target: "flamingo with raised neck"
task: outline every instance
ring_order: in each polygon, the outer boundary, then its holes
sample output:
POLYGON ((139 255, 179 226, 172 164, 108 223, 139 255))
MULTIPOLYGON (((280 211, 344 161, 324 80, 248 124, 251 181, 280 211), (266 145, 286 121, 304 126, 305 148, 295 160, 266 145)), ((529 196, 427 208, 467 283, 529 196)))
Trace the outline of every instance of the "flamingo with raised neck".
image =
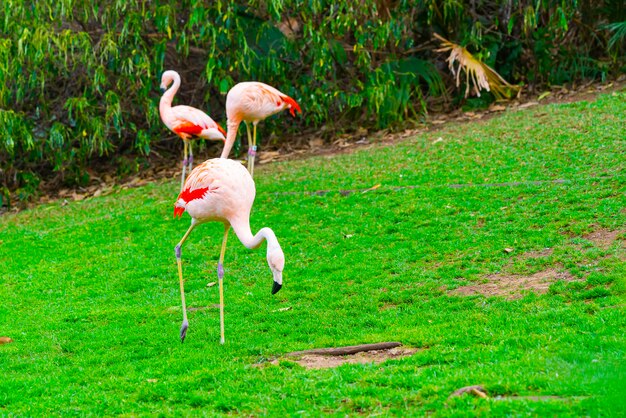
POLYGON ((213 140, 225 140, 226 133, 223 128, 204 112, 191 106, 180 105, 172 107, 173 100, 181 84, 181 79, 179 75, 176 71, 169 70, 164 72, 161 79, 161 89, 164 93, 160 100, 159 110, 161 118, 164 123, 168 128, 182 139, 184 143, 184 155, 182 163, 181 190, 182 192, 184 183, 187 164, 190 172, 193 167, 193 159, 192 144, 190 140, 199 138, 213 140))

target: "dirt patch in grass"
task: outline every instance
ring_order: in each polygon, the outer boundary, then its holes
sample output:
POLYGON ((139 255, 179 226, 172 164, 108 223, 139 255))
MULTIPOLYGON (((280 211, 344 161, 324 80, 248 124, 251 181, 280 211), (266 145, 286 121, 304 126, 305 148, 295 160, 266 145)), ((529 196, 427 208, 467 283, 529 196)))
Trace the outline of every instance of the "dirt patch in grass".
POLYGON ((340 356, 334 356, 311 354, 307 354, 295 359, 295 362, 308 369, 312 369, 331 368, 338 367, 346 363, 351 364, 380 363, 390 359, 396 359, 411 356, 419 350, 415 348, 399 347, 386 350, 377 350, 357 353, 352 355, 340 356))
POLYGON ((502 274, 495 274, 487 276, 487 282, 478 284, 474 284, 460 287, 452 291, 453 294, 468 295, 480 294, 488 297, 499 296, 503 296, 510 300, 521 298, 524 291, 530 291, 541 294, 546 293, 550 285, 559 280, 563 280, 569 282, 578 280, 567 271, 558 271, 554 268, 549 268, 529 276, 502 274))
POLYGON ((530 251, 523 254, 523 257, 528 258, 542 258, 551 256, 553 252, 553 248, 544 248, 544 249, 537 251, 530 251))
POLYGON ((379 310, 380 312, 388 310, 395 309, 399 306, 398 305, 394 303, 387 303, 379 307, 379 310))
POLYGON ((608 249, 612 244, 616 241, 617 237, 622 231, 619 230, 611 231, 607 229, 600 229, 591 233, 584 235, 583 238, 592 242, 595 246, 604 250, 608 249))

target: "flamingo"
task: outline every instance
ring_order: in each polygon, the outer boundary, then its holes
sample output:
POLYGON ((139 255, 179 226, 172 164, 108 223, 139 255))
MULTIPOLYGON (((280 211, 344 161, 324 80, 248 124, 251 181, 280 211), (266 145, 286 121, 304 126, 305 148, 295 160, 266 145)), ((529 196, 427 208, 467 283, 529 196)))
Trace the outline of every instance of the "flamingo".
POLYGON ((193 169, 186 181, 183 190, 178 197, 174 209, 174 216, 181 216, 186 211, 191 217, 191 225, 175 248, 180 283, 183 317, 180 333, 181 342, 184 342, 188 326, 181 261, 182 245, 196 226, 209 221, 224 222, 224 231, 221 250, 217 269, 220 299, 220 343, 224 345, 224 299, 223 295, 224 257, 228 234, 231 227, 243 245, 250 249, 257 249, 264 239, 267 243, 267 261, 273 276, 272 294, 278 293, 282 286, 282 275, 285 261, 283 252, 273 231, 266 227, 261 229, 253 236, 250 227, 249 218, 251 209, 255 196, 255 184, 250 174, 240 163, 229 159, 215 158, 207 161, 193 169))
POLYGON ((297 111, 301 113, 301 108, 295 100, 269 85, 259 82, 240 82, 228 91, 226 102, 227 124, 228 132, 221 158, 227 158, 236 139, 239 125, 243 120, 246 124, 249 148, 248 169, 253 176, 256 151, 256 129, 258 122, 285 109, 289 109, 291 115, 295 117, 297 111), (252 137, 249 125, 251 121, 254 132, 252 137))
POLYGON ((185 177, 186 167, 188 163, 190 172, 193 165, 193 158, 192 145, 190 140, 194 138, 201 138, 213 140, 225 140, 226 132, 210 117, 202 111, 193 107, 181 105, 172 107, 172 101, 181 84, 181 79, 179 75, 176 71, 169 70, 162 73, 161 84, 161 89, 164 93, 160 100, 159 108, 161 119, 168 128, 182 139, 184 143, 184 158, 182 162, 181 191, 182 193, 185 177), (172 84, 168 90, 167 87, 172 84))

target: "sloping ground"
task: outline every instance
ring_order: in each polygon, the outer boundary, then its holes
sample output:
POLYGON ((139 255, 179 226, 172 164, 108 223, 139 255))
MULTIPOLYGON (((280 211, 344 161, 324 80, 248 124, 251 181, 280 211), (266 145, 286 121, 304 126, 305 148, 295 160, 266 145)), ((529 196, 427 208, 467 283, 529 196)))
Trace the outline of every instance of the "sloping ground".
POLYGON ((475 124, 456 125, 418 135, 398 144, 383 144, 349 154, 278 163, 260 167, 257 176, 257 196, 251 220, 253 230, 270 225, 283 245, 287 261, 283 291, 271 297, 271 278, 262 249, 250 252, 231 237, 225 259, 226 345, 219 345, 218 292, 214 283, 222 226, 213 224, 198 226, 182 249, 188 306, 199 308, 189 311, 190 329, 183 345, 177 337, 182 315, 173 248, 188 227, 188 219, 171 219, 177 180, 68 203, 56 202, 0 218, 0 335, 12 340, 0 346, 0 415, 147 415, 186 416, 230 414, 258 416, 313 415, 464 415, 615 416, 623 404, 626 271, 624 249, 626 171, 625 162, 626 94, 617 93, 589 102, 534 107, 475 124), (337 368, 307 369, 291 361, 270 362, 292 351, 378 342, 397 341, 417 350, 413 355, 376 364, 344 364, 337 368), (497 276, 529 277, 548 270, 557 280, 545 282, 546 292, 521 291, 513 298, 457 294, 463 286, 479 285, 497 276), (458 388, 480 385, 488 396, 449 396, 458 388))
MULTIPOLYGON (((601 94, 620 92, 626 85, 626 74, 615 79, 602 83, 590 82, 576 86, 553 86, 551 90, 532 95, 523 94, 518 98, 504 103, 494 103, 486 109, 467 111, 460 109, 450 112, 430 114, 428 119, 417 127, 399 132, 379 131, 369 132, 361 127, 354 132, 338 135, 330 143, 321 138, 321 132, 308 132, 281 145, 280 149, 273 148, 270 144, 264 144, 256 162, 261 165, 278 161, 288 161, 322 155, 335 155, 354 152, 382 144, 391 145, 419 135, 429 134, 436 135, 445 124, 466 123, 474 123, 491 119, 505 112, 527 109, 542 104, 558 104, 582 101, 593 101, 601 94)), ((140 187, 155 181, 168 181, 181 174, 179 156, 163 155, 155 151, 149 157, 150 167, 142 169, 124 179, 117 179, 111 174, 116 172, 117 167, 105 157, 89 170, 91 181, 88 186, 72 188, 60 188, 54 184, 42 184, 38 201, 28 202, 20 202, 9 209, 14 212, 30 207, 59 200, 63 203, 112 194, 124 189, 140 187)), ((212 158, 220 154, 221 145, 211 141, 205 141, 196 154, 196 160, 212 158)), ((176 136, 172 134, 165 140, 181 142, 176 136)), ((10 210, 5 206, 0 206, 0 215, 10 210)), ((238 158, 246 158, 244 151, 238 158)), ((444 140, 440 136, 433 141, 444 140)), ((182 156, 182 143, 180 152, 182 156)))

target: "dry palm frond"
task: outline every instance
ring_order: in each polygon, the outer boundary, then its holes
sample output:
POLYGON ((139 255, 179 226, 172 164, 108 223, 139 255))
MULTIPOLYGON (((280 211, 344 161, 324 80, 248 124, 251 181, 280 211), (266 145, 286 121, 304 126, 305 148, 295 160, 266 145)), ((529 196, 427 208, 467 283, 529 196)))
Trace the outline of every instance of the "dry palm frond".
POLYGON ((480 90, 482 89, 493 92, 497 99, 511 98, 519 93, 521 87, 512 85, 505 80, 494 70, 487 65, 477 59, 463 47, 449 41, 435 33, 434 35, 442 44, 442 48, 434 50, 437 52, 445 52, 450 51, 450 55, 447 60, 449 68, 456 80, 456 86, 460 87, 460 81, 461 69, 465 71, 466 78, 465 81, 466 86, 465 97, 469 95, 470 89, 470 85, 473 85, 473 89, 477 96, 480 96, 480 90), (458 62, 458 66, 454 65, 458 62))

